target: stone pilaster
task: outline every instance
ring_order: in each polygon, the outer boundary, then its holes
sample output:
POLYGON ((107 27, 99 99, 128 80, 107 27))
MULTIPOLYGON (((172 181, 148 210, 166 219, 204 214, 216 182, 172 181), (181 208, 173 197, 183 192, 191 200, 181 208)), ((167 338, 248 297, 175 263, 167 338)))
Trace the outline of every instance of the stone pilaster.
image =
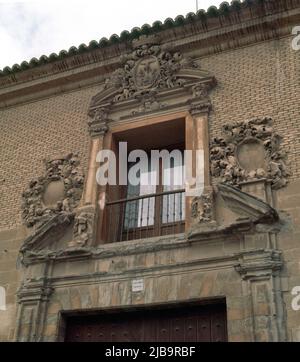
POLYGON ((248 305, 250 309, 247 314, 252 317, 249 321, 252 331, 252 335, 253 341, 262 342, 286 341, 286 331, 282 293, 280 285, 280 271, 283 264, 280 251, 274 250, 266 250, 254 250, 241 253, 239 261, 235 266, 236 271, 242 276, 243 289, 245 296, 249 301, 248 305))
POLYGON ((46 315, 47 313, 47 304, 54 290, 52 287, 44 285, 44 281, 42 282, 23 283, 18 292, 18 301, 19 305, 15 340, 19 342, 37 342, 43 340, 43 333, 46 315))
POLYGON ((97 223, 99 219, 98 188, 96 177, 97 170, 99 166, 97 162, 97 155, 103 148, 104 138, 109 129, 108 124, 108 110, 104 108, 101 108, 94 110, 92 119, 88 124, 91 137, 91 141, 89 159, 89 163, 86 181, 80 206, 76 213, 73 234, 73 239, 69 244, 69 248, 83 247, 83 246, 96 244, 97 232, 98 228, 97 223))
POLYGON ((203 164, 196 165, 195 174, 203 172, 202 178, 203 182, 203 193, 195 196, 191 201, 191 205, 192 229, 216 227, 214 212, 214 192, 211 183, 210 170, 209 133, 209 113, 212 105, 207 97, 208 88, 203 84, 194 95, 196 97, 192 102, 190 108, 190 113, 193 119, 194 131, 194 151, 198 150, 203 151, 203 164))

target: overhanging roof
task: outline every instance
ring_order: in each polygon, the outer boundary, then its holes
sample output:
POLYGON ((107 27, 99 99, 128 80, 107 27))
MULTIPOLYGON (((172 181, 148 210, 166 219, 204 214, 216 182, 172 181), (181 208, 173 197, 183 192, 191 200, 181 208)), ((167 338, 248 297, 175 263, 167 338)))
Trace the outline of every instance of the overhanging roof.
MULTIPOLYGON (((244 10, 250 10, 252 16, 257 17, 264 16, 277 11, 287 10, 287 3, 292 3, 295 5, 300 4, 299 0, 288 1, 284 0, 245 0, 241 2, 240 0, 233 0, 230 6, 228 2, 223 2, 219 7, 211 6, 207 11, 203 10, 199 10, 196 14, 192 12, 188 13, 185 17, 180 15, 174 19, 168 18, 163 22, 159 21, 155 21, 152 25, 146 24, 140 27, 136 27, 129 31, 122 31, 120 35, 114 34, 108 39, 104 37, 98 41, 92 40, 88 45, 82 44, 77 47, 73 46, 68 50, 61 50, 58 54, 53 53, 48 56, 43 55, 38 58, 32 58, 29 62, 24 61, 20 64, 15 64, 11 67, 7 66, 0 70, 0 77, 13 74, 67 58, 78 54, 82 54, 91 51, 134 40, 143 35, 147 35, 156 34, 166 30, 198 22, 202 23, 205 29, 209 30, 209 22, 217 19, 222 23, 226 23, 225 19, 229 17, 233 14, 237 14, 237 20, 244 10)), ((232 24, 233 20, 231 17, 230 21, 232 24)))

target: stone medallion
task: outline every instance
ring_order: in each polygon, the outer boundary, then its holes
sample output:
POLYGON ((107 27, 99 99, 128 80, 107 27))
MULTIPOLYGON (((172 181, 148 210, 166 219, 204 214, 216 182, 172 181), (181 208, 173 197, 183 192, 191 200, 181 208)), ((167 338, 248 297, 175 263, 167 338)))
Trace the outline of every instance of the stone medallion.
POLYGON ((194 69, 198 68, 198 64, 193 61, 189 58, 185 58, 178 52, 171 52, 157 44, 144 44, 136 47, 132 52, 125 55, 121 58, 122 67, 117 69, 110 77, 105 80, 104 92, 112 88, 119 89, 118 94, 114 95, 113 103, 131 99, 143 95, 148 92, 157 92, 162 89, 174 88, 182 86, 186 81, 178 75, 180 70, 185 68, 194 69))
POLYGON ((79 160, 77 154, 72 153, 64 157, 57 157, 53 159, 45 161, 45 175, 35 178, 30 182, 28 188, 22 193, 22 216, 26 226, 31 227, 35 225, 46 221, 56 214, 65 212, 70 213, 78 206, 82 193, 84 181, 84 177, 81 169, 79 166, 79 160))
POLYGON ((212 175, 216 177, 220 177, 223 182, 237 186, 241 183, 246 181, 265 178, 271 181, 272 189, 277 189, 286 185, 289 174, 285 163, 286 155, 281 149, 281 137, 274 131, 272 118, 266 117, 264 118, 256 118, 241 122, 224 125, 222 130, 224 137, 220 138, 215 138, 211 144, 210 150, 211 168, 212 175))
POLYGON ((141 89, 141 90, 150 88, 154 86, 159 77, 160 73, 160 65, 158 59, 154 56, 150 56, 143 59, 140 59, 135 66, 133 72, 133 78, 137 89, 141 89))

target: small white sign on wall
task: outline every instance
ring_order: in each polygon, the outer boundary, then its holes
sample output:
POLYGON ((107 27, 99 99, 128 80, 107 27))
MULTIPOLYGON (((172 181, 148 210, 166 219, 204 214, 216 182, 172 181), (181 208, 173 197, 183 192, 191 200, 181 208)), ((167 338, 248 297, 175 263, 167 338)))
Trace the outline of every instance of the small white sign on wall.
POLYGON ((140 292, 144 290, 144 280, 142 279, 134 279, 136 280, 132 280, 132 292, 140 292))
POLYGON ((5 288, 1 286, 0 287, 0 309, 1 311, 5 311, 6 309, 6 295, 5 288))

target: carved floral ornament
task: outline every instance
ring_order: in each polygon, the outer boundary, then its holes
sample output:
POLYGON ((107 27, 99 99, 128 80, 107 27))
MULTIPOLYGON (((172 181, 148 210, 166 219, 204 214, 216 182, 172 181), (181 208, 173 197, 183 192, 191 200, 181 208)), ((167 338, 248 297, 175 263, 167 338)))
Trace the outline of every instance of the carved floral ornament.
POLYGON ((170 92, 175 92, 179 91, 186 92, 187 100, 191 102, 201 103, 203 100, 207 100, 209 90, 216 84, 215 79, 209 72, 202 70, 196 62, 189 58, 183 56, 180 52, 170 50, 170 45, 160 45, 158 37, 143 37, 133 43, 133 49, 130 53, 123 55, 120 59, 121 67, 114 71, 111 76, 107 78, 101 91, 96 95, 92 99, 89 112, 91 119, 89 122, 90 131, 92 135, 103 134, 103 129, 110 123, 109 115, 113 110, 122 108, 122 116, 125 117, 159 110, 170 106, 163 98, 170 92))
POLYGON ((69 153, 66 157, 57 157, 53 159, 45 161, 45 165, 46 171, 44 176, 37 177, 30 182, 28 188, 22 193, 22 216, 26 226, 31 227, 36 224, 40 224, 47 221, 56 214, 65 213, 72 213, 74 209, 78 206, 82 193, 84 181, 84 177, 79 164, 78 154, 69 153))
POLYGON ((190 59, 186 59, 178 52, 172 53, 165 47, 155 44, 144 44, 139 46, 131 53, 123 56, 121 59, 123 66, 114 72, 111 77, 106 80, 105 85, 106 89, 112 86, 119 89, 119 93, 114 97, 113 102, 119 102, 134 97, 141 96, 155 90, 173 88, 177 86, 181 86, 185 83, 184 79, 177 76, 178 71, 183 68, 196 68, 199 66, 190 59))
POLYGON ((212 222, 213 220, 213 192, 209 192, 205 191, 201 196, 195 197, 193 198, 191 208, 191 215, 194 220, 198 223, 205 223, 212 222))
POLYGON ((212 141, 210 149, 211 167, 211 172, 213 176, 221 178, 223 182, 233 185, 239 185, 240 183, 252 180, 265 178, 271 180, 272 188, 278 189, 286 185, 289 174, 285 163, 286 155, 281 149, 280 145, 281 141, 281 137, 273 130, 273 122, 271 118, 266 117, 264 118, 254 118, 247 121, 224 125, 222 129, 224 136, 223 138, 216 138, 212 141))
POLYGON ((94 214, 91 212, 86 211, 82 211, 82 212, 75 216, 74 222, 73 233, 73 240, 69 243, 69 247, 81 247, 85 246, 89 243, 88 242, 92 240, 93 232, 93 228, 94 214))

